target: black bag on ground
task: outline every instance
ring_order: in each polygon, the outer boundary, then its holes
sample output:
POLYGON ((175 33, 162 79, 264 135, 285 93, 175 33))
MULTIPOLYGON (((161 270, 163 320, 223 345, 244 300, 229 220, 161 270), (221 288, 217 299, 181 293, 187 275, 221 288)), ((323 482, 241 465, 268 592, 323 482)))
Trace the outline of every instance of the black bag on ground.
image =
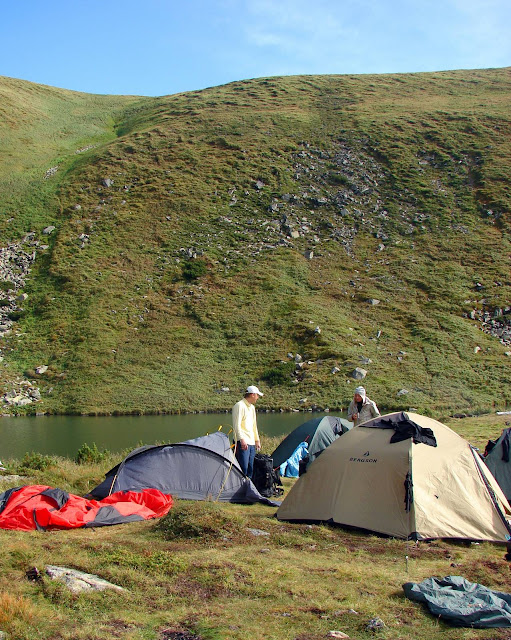
POLYGON ((273 469, 273 459, 266 454, 256 453, 254 459, 252 481, 256 488, 262 496, 267 497, 282 495, 283 491, 278 471, 273 469))
POLYGON ((306 473, 307 469, 307 466, 309 462, 309 456, 306 456, 299 461, 299 476, 301 476, 306 473))

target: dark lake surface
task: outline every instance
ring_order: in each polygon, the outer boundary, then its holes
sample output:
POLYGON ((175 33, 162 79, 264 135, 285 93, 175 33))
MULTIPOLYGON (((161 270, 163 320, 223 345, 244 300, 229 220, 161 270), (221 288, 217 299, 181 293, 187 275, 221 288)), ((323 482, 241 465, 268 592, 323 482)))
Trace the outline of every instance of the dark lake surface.
MULTIPOLYGON (((91 445, 95 443, 99 449, 117 452, 148 444, 178 442, 214 432, 222 425, 222 431, 228 433, 231 428, 231 413, 209 413, 203 414, 104 417, 74 416, 47 416, 0 418, 0 460, 4 461, 10 458, 22 458, 28 451, 73 458, 84 443, 91 445)), ((328 414, 306 412, 292 413, 273 413, 258 412, 257 417, 260 437, 285 435, 307 420, 328 414)), ((346 417, 343 413, 332 413, 331 415, 346 417)))

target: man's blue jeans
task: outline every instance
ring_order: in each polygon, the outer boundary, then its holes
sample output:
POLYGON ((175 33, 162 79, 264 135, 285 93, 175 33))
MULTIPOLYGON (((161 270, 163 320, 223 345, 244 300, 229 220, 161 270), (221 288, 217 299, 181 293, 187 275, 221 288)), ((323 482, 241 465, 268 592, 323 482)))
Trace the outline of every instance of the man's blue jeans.
POLYGON ((248 445, 248 449, 243 450, 239 441, 236 444, 236 452, 235 454, 238 461, 243 472, 250 478, 252 478, 253 468, 253 464, 256 451, 255 445, 248 445))

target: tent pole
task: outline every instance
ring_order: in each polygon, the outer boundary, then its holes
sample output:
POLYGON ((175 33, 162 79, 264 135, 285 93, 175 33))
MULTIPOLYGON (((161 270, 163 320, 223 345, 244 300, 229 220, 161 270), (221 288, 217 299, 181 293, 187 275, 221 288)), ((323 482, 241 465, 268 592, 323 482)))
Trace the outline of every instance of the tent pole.
MULTIPOLYGON (((234 458, 231 462, 228 470, 216 499, 215 498, 215 502, 219 502, 218 501, 227 481, 233 466, 235 458, 237 444, 235 440, 233 447, 234 445, 233 452, 233 458, 234 458)), ((229 435, 233 430, 232 425, 227 425, 232 427, 231 428, 229 432, 229 435)))

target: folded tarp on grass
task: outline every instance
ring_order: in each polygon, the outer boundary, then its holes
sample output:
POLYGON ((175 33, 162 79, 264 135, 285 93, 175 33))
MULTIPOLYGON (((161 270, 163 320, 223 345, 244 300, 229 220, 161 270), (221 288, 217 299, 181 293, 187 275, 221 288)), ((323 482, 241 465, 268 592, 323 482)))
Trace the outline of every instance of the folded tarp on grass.
POLYGON ((0 494, 0 528, 20 530, 48 530, 106 526, 161 517, 169 511, 173 503, 172 496, 155 489, 146 489, 142 491, 119 491, 102 500, 91 500, 74 495, 60 489, 42 485, 32 485, 12 489, 0 494))
POLYGON ((447 576, 442 579, 436 578, 428 578, 419 583, 410 582, 403 585, 403 589, 407 598, 420 602, 426 603, 431 613, 456 626, 482 628, 511 627, 511 594, 494 591, 478 583, 472 583, 460 576, 447 576))

